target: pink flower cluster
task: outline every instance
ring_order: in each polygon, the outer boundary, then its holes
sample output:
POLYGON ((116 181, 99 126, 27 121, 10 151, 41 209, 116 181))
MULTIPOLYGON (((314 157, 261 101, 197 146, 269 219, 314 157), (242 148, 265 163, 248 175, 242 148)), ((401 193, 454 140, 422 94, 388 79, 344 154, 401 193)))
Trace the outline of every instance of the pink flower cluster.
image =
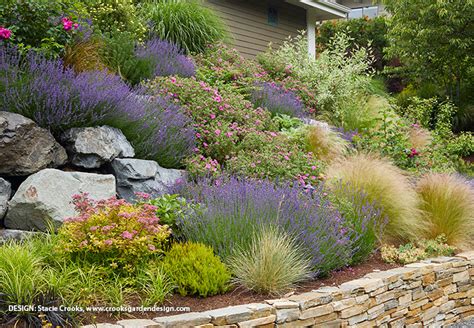
POLYGON ((63 17, 61 20, 61 21, 63 25, 64 30, 68 31, 72 29, 72 28, 76 29, 80 26, 79 25, 78 23, 75 23, 67 17, 63 17))
POLYGON ((409 154, 408 152, 408 157, 412 158, 421 154, 414 148, 411 148, 409 154))
POLYGON ((10 30, 7 28, 5 28, 0 26, 0 39, 9 39, 11 36, 11 30, 10 30))

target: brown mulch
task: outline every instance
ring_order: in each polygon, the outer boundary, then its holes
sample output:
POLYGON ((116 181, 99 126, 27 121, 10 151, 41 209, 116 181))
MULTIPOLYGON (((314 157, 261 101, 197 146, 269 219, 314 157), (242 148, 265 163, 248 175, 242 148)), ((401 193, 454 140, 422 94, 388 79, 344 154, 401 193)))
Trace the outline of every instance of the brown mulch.
MULTIPOLYGON (((262 302, 265 300, 279 298, 266 295, 258 294, 248 291, 240 289, 235 289, 225 294, 203 298, 174 295, 167 300, 163 306, 168 307, 189 307, 192 312, 200 312, 230 306, 258 302, 262 302)), ((376 253, 363 263, 353 267, 348 267, 331 273, 328 277, 317 279, 303 283, 293 291, 296 294, 307 292, 317 289, 324 286, 337 286, 348 281, 360 278, 371 272, 388 270, 400 266, 396 264, 388 264, 382 261, 380 254, 376 253)), ((118 320, 138 318, 143 319, 151 319, 157 317, 184 313, 168 312, 148 312, 146 313, 129 313, 115 314, 107 313, 87 314, 85 318, 84 322, 89 323, 94 322, 98 323, 107 322, 114 322, 118 320)), ((138 304, 131 304, 137 307, 138 304)))

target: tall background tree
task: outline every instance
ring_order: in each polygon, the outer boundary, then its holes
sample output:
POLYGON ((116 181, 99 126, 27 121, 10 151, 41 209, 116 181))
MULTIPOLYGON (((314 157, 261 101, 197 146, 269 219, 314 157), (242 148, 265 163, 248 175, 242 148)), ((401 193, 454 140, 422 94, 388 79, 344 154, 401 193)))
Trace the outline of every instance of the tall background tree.
POLYGON ((414 75, 425 80, 430 80, 443 86, 452 100, 459 104, 461 96, 461 90, 467 90, 463 83, 467 83, 472 87, 469 77, 473 75, 474 51, 474 0, 384 0, 385 7, 391 15, 389 34, 390 45, 387 49, 388 57, 398 57, 414 75))

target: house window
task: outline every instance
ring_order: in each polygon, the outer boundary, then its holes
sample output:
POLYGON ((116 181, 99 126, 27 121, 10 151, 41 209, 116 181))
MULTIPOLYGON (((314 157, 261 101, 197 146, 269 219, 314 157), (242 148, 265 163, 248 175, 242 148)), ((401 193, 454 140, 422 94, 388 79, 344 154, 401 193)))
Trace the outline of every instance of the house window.
POLYGON ((269 7, 268 10, 268 24, 273 26, 277 26, 278 24, 278 12, 277 8, 273 7, 269 7))
POLYGON ((379 10, 378 6, 372 6, 368 7, 354 8, 349 12, 348 17, 350 19, 366 17, 373 18, 377 16, 378 16, 379 10))

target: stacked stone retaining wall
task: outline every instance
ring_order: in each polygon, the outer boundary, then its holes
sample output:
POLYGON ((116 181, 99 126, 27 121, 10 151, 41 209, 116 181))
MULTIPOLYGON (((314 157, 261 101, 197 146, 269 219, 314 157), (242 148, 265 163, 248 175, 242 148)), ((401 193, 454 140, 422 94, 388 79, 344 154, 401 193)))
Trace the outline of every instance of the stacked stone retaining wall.
POLYGON ((370 273, 362 278, 344 283, 338 287, 325 287, 310 292, 283 298, 270 300, 260 303, 233 306, 204 312, 195 312, 172 316, 160 317, 150 320, 146 319, 124 320, 103 327, 149 328, 190 327, 208 328, 217 327, 366 327, 446 327, 451 324, 474 316, 474 251, 451 257, 436 258, 390 270, 370 273))

